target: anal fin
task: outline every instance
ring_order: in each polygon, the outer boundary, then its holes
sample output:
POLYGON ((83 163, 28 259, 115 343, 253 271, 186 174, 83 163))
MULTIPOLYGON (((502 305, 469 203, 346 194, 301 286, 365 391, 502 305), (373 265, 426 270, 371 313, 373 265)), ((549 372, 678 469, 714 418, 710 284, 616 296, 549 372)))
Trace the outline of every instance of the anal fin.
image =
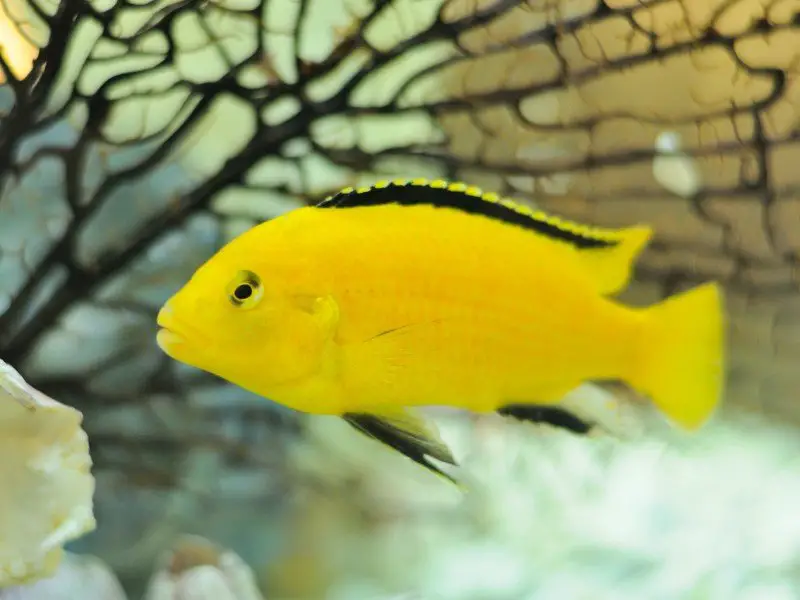
POLYGON ((638 436, 641 432, 641 423, 633 411, 632 407, 626 406, 614 392, 597 383, 584 383, 575 387, 566 393, 547 397, 547 401, 536 403, 515 403, 502 406, 497 410, 499 414, 537 423, 545 423, 581 434, 590 436, 607 434, 619 439, 628 439, 638 436))
POLYGON ((386 413, 345 413, 341 417, 357 430, 397 451, 435 474, 445 478, 458 485, 455 479, 427 460, 428 457, 453 465, 457 464, 446 444, 440 439, 433 428, 407 410, 393 410, 386 413))
POLYGON ((592 428, 591 424, 583 420, 570 411, 554 406, 526 404, 509 404, 497 410, 498 414, 514 418, 518 420, 547 424, 568 430, 578 434, 588 434, 592 428))

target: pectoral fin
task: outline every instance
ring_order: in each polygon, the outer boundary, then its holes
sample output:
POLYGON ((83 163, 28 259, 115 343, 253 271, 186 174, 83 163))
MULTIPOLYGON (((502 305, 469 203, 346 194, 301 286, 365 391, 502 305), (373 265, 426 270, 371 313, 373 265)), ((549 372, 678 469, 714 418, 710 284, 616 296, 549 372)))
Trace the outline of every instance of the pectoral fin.
POLYGON ((427 460, 428 457, 453 465, 457 464, 446 444, 440 439, 435 429, 419 417, 406 410, 394 410, 380 413, 346 413, 341 416, 346 422, 366 435, 390 447, 438 475, 456 483, 455 479, 427 460))

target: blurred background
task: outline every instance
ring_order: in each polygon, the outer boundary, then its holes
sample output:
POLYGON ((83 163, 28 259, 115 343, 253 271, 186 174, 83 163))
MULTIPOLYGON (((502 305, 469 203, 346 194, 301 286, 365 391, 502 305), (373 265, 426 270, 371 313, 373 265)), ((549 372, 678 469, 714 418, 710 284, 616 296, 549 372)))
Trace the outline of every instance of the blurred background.
MULTIPOLYGON (((484 548, 445 565, 421 551, 445 540, 457 546, 487 523, 480 517, 491 502, 456 510, 451 490, 334 421, 301 417, 167 358, 155 345, 155 314, 162 303, 222 244, 253 225, 345 187, 391 177, 440 177, 465 180, 571 218, 608 227, 648 222, 657 232, 624 299, 642 305, 710 278, 725 282, 730 316, 729 383, 723 418, 751 420, 732 439, 793 439, 800 419, 800 301, 798 267, 800 248, 800 21, 797 3, 787 0, 47 0, 3 0, 0 23, 3 62, 0 107, 0 356, 44 392, 83 411, 95 466, 97 530, 70 549, 99 556, 113 569, 131 599, 141 596, 162 552, 174 546, 177 534, 195 533, 233 550, 251 566, 267 598, 524 598, 583 598, 560 587, 547 596, 535 568, 552 571, 546 559, 526 558, 530 579, 520 584, 508 566, 523 555, 484 548), (425 587, 463 580, 474 562, 498 586, 425 587), (427 530, 418 519, 439 524, 427 530)), ((482 438, 486 449, 518 431, 514 427, 446 414, 451 439, 467 452, 482 438)), ((549 430, 540 435, 566 444, 552 460, 581 465, 584 442, 549 430)), ((515 507, 491 508, 510 518, 526 510, 517 497, 515 507)), ((764 461, 796 454, 783 446, 764 461)), ((743 466, 725 462, 730 475, 743 466)))

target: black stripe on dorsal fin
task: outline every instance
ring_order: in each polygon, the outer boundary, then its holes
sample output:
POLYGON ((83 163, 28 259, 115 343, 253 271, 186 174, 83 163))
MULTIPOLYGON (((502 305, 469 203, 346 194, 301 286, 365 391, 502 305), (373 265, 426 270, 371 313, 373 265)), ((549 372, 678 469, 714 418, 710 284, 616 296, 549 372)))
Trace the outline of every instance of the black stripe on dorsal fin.
POLYGON ((618 245, 622 239, 620 231, 597 228, 572 222, 523 205, 495 193, 485 192, 479 188, 460 182, 421 179, 401 180, 381 181, 371 186, 346 188, 318 203, 317 208, 344 208, 377 206, 390 204, 409 205, 427 205, 458 210, 495 219, 531 230, 551 238, 569 243, 580 249, 605 248, 618 245))

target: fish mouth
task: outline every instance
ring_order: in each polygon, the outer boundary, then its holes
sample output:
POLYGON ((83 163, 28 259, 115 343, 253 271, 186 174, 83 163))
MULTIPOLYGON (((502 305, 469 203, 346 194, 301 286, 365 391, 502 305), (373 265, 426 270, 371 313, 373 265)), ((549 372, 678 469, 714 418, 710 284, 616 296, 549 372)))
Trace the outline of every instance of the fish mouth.
POLYGON ((170 349, 175 347, 176 345, 185 343, 185 339, 179 334, 167 328, 160 328, 156 336, 156 342, 161 349, 168 354, 171 354, 170 349))
POLYGON ((156 335, 156 343, 164 353, 173 359, 198 368, 205 362, 207 348, 213 347, 212 341, 200 331, 178 318, 170 302, 167 302, 158 313, 156 321, 159 329, 156 335))
POLYGON ((157 318, 157 324, 159 327, 156 337, 157 345, 167 354, 172 356, 176 347, 181 345, 185 345, 187 341, 186 337, 181 334, 175 320, 171 307, 167 303, 159 312, 157 318))

